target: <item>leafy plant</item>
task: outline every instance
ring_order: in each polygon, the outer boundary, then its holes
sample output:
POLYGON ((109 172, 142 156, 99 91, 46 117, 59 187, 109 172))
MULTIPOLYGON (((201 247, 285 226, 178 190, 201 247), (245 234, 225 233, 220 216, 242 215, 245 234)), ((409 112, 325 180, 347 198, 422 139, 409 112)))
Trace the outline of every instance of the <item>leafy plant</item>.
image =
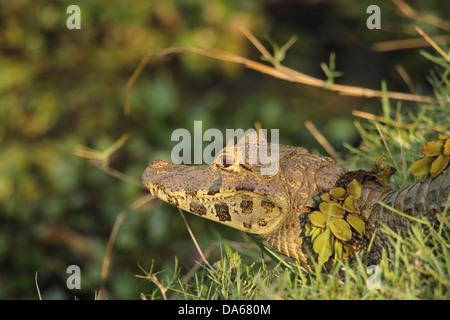
POLYGON ((310 237, 313 244, 313 249, 319 256, 319 264, 324 264, 330 257, 334 253, 335 258, 348 258, 353 252, 352 248, 346 243, 353 238, 353 232, 360 235, 364 234, 365 228, 365 222, 361 219, 359 209, 356 208, 354 201, 360 197, 361 193, 361 187, 357 181, 353 180, 348 186, 346 190, 342 188, 335 188, 321 195, 322 202, 319 205, 319 211, 314 211, 308 215, 310 222, 306 226, 306 231, 305 235, 310 237))
POLYGON ((411 173, 416 176, 418 176, 420 181, 423 181, 427 176, 429 174, 434 178, 438 176, 447 166, 449 164, 450 154, 450 137, 447 135, 439 134, 439 138, 435 141, 427 142, 421 146, 420 152, 426 156, 418 160, 412 165, 411 169, 411 173))

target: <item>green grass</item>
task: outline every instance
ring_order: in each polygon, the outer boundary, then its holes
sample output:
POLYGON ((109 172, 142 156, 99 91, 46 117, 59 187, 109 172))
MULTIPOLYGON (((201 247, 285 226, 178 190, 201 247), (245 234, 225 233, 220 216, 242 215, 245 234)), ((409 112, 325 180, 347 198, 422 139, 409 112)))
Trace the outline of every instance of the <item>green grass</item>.
MULTIPOLYGON (((329 273, 319 267, 312 271, 306 270, 289 259, 284 260, 281 255, 255 245, 242 251, 238 245, 221 242, 219 259, 212 263, 214 270, 204 265, 199 265, 187 276, 182 274, 175 259, 174 269, 157 272, 147 271, 143 267, 140 277, 150 281, 145 298, 150 299, 450 299, 450 232, 441 219, 441 224, 431 226, 427 220, 418 218, 414 220, 407 232, 399 234, 386 227, 379 231, 388 234, 391 245, 384 253, 377 266, 379 288, 370 289, 366 284, 372 282, 375 276, 363 262, 363 257, 356 256, 356 262, 349 266, 348 261, 338 261, 329 273)), ((347 145, 349 151, 341 165, 350 169, 371 168, 380 154, 387 154, 389 164, 398 170, 391 180, 391 184, 395 187, 405 186, 416 180, 409 172, 410 165, 420 156, 418 150, 425 141, 435 139, 438 132, 449 134, 450 112, 449 102, 450 92, 450 84, 448 80, 450 65, 442 58, 423 54, 426 58, 436 63, 436 68, 427 80, 433 85, 437 103, 422 104, 413 109, 408 109, 398 102, 394 107, 387 97, 382 98, 382 120, 360 121, 355 119, 355 125, 361 135, 362 143, 357 149, 347 145)), ((384 83, 383 90, 388 91, 384 83)))
POLYGON ((255 299, 450 299, 450 231, 442 227, 435 230, 420 223, 411 226, 407 234, 401 236, 387 228, 382 231, 390 235, 392 246, 387 250, 378 264, 376 273, 379 274, 379 288, 369 288, 367 283, 373 283, 376 275, 357 257, 355 265, 350 267, 346 261, 339 261, 330 273, 322 270, 308 271, 294 262, 287 263, 287 267, 280 262, 262 260, 250 262, 244 254, 232 249, 224 242, 221 247, 221 257, 214 264, 215 271, 203 266, 188 282, 182 282, 176 262, 175 269, 170 276, 164 272, 156 274, 142 270, 142 277, 158 284, 149 287, 150 291, 145 297, 152 299, 255 299))

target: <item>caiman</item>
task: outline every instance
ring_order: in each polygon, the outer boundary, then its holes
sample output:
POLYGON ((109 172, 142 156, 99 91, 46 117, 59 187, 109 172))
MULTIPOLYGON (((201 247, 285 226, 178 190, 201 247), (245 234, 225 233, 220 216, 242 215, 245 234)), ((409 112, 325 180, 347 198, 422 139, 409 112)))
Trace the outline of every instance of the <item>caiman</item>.
POLYGON ((312 268, 311 251, 311 238, 307 236, 307 227, 310 223, 309 215, 317 209, 321 196, 333 189, 339 187, 346 188, 355 179, 361 187, 360 195, 354 202, 365 225, 364 231, 348 243, 353 253, 359 254, 369 252, 367 263, 374 264, 381 256, 382 249, 388 246, 389 242, 385 233, 377 231, 383 224, 398 232, 404 231, 411 221, 406 215, 415 217, 427 214, 441 214, 447 209, 450 187, 450 171, 448 167, 435 178, 430 177, 421 182, 416 182, 399 190, 394 190, 376 177, 384 174, 381 168, 370 171, 350 171, 336 164, 331 158, 309 153, 305 148, 278 145, 278 170, 269 175, 261 173, 265 165, 248 161, 248 145, 255 144, 268 146, 269 153, 272 146, 254 132, 242 138, 247 140, 247 145, 243 143, 225 147, 216 156, 213 164, 200 166, 178 165, 162 160, 156 160, 149 164, 142 176, 142 182, 154 196, 178 208, 248 233, 258 234, 279 251, 294 259, 307 268, 312 268), (383 203, 406 214, 401 216, 379 203, 383 203), (237 146, 247 146, 243 154, 237 146))

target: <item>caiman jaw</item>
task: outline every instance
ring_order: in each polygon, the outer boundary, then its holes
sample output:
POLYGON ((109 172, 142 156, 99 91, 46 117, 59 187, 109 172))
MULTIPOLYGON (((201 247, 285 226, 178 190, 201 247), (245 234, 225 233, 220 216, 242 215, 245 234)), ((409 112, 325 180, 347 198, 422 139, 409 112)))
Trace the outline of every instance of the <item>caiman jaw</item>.
POLYGON ((232 227, 249 233, 266 234, 278 227, 281 222, 290 210, 285 195, 281 193, 282 188, 276 179, 262 179, 253 172, 242 171, 237 173, 224 171, 214 165, 208 166, 198 166, 178 165, 162 160, 156 160, 149 164, 142 177, 142 181, 152 194, 162 200, 181 209, 197 215, 232 227))

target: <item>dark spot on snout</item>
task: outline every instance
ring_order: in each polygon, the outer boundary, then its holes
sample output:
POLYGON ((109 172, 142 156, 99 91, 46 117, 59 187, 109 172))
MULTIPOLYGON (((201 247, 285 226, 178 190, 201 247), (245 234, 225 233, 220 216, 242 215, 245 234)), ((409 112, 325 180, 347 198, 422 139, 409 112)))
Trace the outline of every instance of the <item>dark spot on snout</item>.
POLYGON ((243 226, 248 229, 251 229, 252 225, 249 223, 243 222, 243 226))
POLYGON ((274 210, 272 209, 276 206, 273 203, 267 200, 261 200, 261 206, 264 210, 265 208, 266 213, 270 213, 274 210))
POLYGON ((251 214, 253 211, 253 201, 251 200, 242 200, 240 204, 241 209, 243 214, 251 214))
POLYGON ((253 192, 255 189, 255 187, 250 185, 246 185, 241 183, 237 185, 236 190, 237 191, 246 191, 253 192))
POLYGON ((227 205, 224 203, 219 203, 214 205, 216 212, 216 214, 220 221, 231 221, 231 217, 229 213, 229 209, 227 205))
POLYGON ((200 215, 200 216, 205 215, 206 215, 206 210, 205 206, 201 204, 196 202, 192 202, 190 205, 190 211, 193 213, 200 215))

